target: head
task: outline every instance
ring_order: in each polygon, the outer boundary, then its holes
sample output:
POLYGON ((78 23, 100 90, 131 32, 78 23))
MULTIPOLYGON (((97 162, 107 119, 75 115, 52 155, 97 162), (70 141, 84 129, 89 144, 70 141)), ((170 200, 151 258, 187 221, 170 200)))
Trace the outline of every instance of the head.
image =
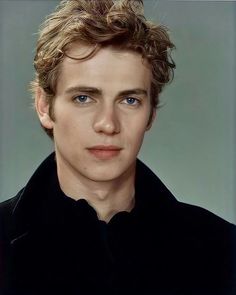
MULTIPOLYGON (((101 48, 112 47, 122 51, 132 51, 141 55, 144 61, 148 63, 152 74, 150 91, 151 99, 151 110, 148 124, 151 122, 154 113, 159 104, 159 96, 164 87, 173 77, 173 71, 175 65, 170 55, 170 51, 175 47, 168 36, 167 29, 163 26, 154 24, 146 20, 143 14, 143 5, 142 0, 122 0, 118 1, 108 0, 68 0, 61 3, 42 25, 39 35, 34 63, 36 71, 35 80, 31 83, 33 94, 40 88, 45 92, 45 98, 49 105, 49 114, 52 120, 55 120, 54 111, 54 105, 59 77, 60 77, 61 66, 65 58, 84 60, 92 58, 101 48), (77 44, 88 45, 89 49, 78 53, 72 51, 73 44, 77 44)), ((53 130, 43 127, 49 136, 53 139, 53 130)))

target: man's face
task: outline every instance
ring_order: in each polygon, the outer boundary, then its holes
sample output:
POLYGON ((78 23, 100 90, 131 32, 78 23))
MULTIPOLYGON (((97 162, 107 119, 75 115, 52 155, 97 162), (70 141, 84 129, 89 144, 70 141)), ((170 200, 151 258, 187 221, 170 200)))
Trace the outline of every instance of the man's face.
MULTIPOLYGON (((147 126, 151 110, 150 97, 151 71, 147 64, 138 53, 127 51, 118 51, 109 46, 99 50, 91 59, 79 61, 67 57, 62 61, 54 105, 54 121, 47 116, 39 114, 42 125, 47 128, 53 128, 55 148, 58 166, 62 173, 68 173, 77 177, 88 179, 99 182, 114 180, 134 173, 136 158, 142 143, 145 131, 151 126, 147 126)), ((75 44, 71 47, 70 56, 76 56, 81 49, 75 44)), ((49 108, 44 108, 47 113, 49 108)))

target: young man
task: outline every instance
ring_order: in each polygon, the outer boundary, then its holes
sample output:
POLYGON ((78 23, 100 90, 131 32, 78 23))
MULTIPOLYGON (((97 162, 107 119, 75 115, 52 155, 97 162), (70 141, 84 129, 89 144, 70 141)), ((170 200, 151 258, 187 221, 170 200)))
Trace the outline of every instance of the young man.
POLYGON ((234 294, 236 274, 236 227, 203 209, 178 202, 160 181, 137 157, 145 132, 150 129, 155 116, 160 92, 171 77, 174 64, 169 55, 169 51, 173 46, 164 27, 154 25, 146 21, 142 14, 142 1, 129 1, 115 2, 108 0, 72 0, 63 2, 45 23, 40 33, 35 60, 36 77, 32 85, 35 98, 35 106, 42 126, 55 143, 55 152, 42 163, 24 188, 13 198, 0 205, 1 294, 27 295, 42 294, 163 294, 234 294))

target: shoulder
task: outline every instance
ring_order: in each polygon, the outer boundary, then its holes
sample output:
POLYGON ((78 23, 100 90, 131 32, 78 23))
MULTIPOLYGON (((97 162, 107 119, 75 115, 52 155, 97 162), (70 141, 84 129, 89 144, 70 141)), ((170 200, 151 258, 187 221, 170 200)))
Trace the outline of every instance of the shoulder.
POLYGON ((196 229, 200 229, 204 231, 208 231, 210 230, 213 234, 218 232, 223 232, 226 230, 230 230, 234 231, 236 228, 236 226, 220 217, 204 208, 194 205, 186 204, 188 203, 177 202, 176 204, 176 208, 174 211, 178 220, 182 223, 188 224, 193 230, 196 229))
POLYGON ((137 164, 137 174, 136 179, 137 199, 141 201, 141 206, 145 207, 146 216, 155 224, 162 224, 165 229, 166 225, 170 229, 175 229, 177 232, 185 234, 205 235, 209 237, 222 237, 222 235, 235 234, 236 226, 228 222, 222 218, 207 210, 198 206, 192 205, 178 201, 169 190, 155 174, 143 163, 139 160, 137 164))
MULTIPOLYGON (((234 265, 236 268, 236 226, 211 212, 201 207, 180 202, 176 202, 175 206, 171 210, 171 215, 169 228, 171 228, 176 240, 181 240, 188 245, 194 245, 194 250, 202 255, 206 255, 209 257, 213 257, 217 260, 222 259, 230 264, 234 261, 234 265)), ((235 274, 236 276, 236 269, 235 274)))
POLYGON ((3 241, 6 239, 10 230, 12 222, 12 217, 14 209, 20 197, 23 190, 22 188, 15 196, 10 198, 7 200, 0 203, 0 240, 3 241))
POLYGON ((23 190, 22 188, 16 195, 8 199, 7 200, 0 203, 0 217, 2 218, 7 214, 11 214, 14 208, 18 201, 23 190))

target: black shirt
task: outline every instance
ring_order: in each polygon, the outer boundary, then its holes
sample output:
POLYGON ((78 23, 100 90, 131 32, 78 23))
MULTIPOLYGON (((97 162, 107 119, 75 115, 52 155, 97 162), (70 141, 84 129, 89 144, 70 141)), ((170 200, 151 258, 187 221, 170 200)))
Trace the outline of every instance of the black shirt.
POLYGON ((0 245, 2 273, 2 285, 0 294, 19 295, 64 294, 69 295, 76 294, 80 295, 89 294, 140 294, 145 295, 154 294, 167 295, 200 294, 212 294, 231 295, 236 294, 236 227, 204 209, 178 202, 175 198, 154 174, 141 161, 137 161, 135 188, 135 206, 130 213, 126 212, 119 212, 107 223, 99 220, 95 211, 84 198, 76 201, 67 196, 61 191, 58 181, 54 154, 51 154, 38 168, 24 189, 19 192, 16 197, 4 202, 0 206, 0 245))

